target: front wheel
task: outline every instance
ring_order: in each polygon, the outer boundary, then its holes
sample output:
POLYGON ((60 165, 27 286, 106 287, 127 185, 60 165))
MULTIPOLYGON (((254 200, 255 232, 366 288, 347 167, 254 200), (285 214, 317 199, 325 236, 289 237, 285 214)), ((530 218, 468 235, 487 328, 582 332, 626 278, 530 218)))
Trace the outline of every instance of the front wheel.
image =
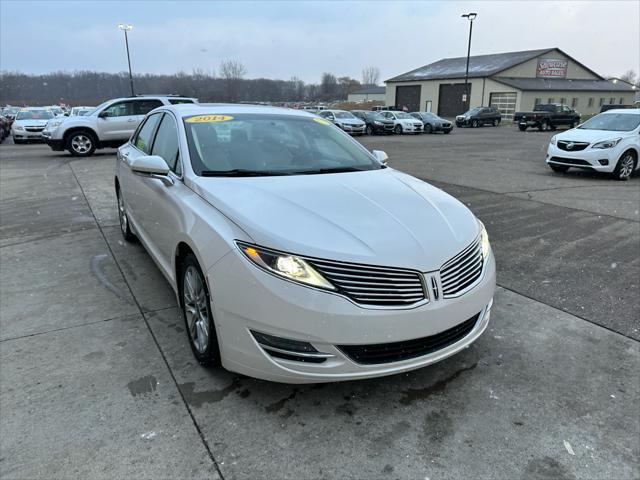
POLYGON ((518 129, 523 132, 527 130, 527 125, 518 125, 518 129))
POLYGON ((366 134, 369 135, 373 135, 374 133, 373 127, 371 125, 367 125, 366 128, 366 134))
POLYGON ((396 125, 394 129, 394 133, 401 135, 403 132, 402 126, 400 125, 396 125))
POLYGON ((498 127, 500 122, 499 121, 498 119, 494 119, 492 124, 494 127, 498 127))
POLYGON ((538 128, 539 131, 547 131, 549 127, 549 126, 546 120, 545 120, 541 122, 538 128))
POLYGON ((84 131, 76 132, 68 136, 66 146, 67 150, 74 156, 89 156, 93 154, 96 148, 96 141, 93 135, 84 131))
POLYGON ((479 125, 479 124, 477 120, 473 120, 471 123, 471 127, 473 128, 477 128, 479 125))
POLYGON ((624 153, 617 163, 612 175, 613 179, 624 181, 629 180, 632 174, 636 167, 636 163, 637 161, 634 154, 630 151, 624 153))
POLYGON ((119 221, 121 232, 125 241, 129 242, 133 242, 136 238, 131 229, 122 194, 118 189, 116 192, 117 196, 119 221))
POLYGON ((570 167, 566 166, 559 165, 549 164, 549 167, 555 172, 559 173, 563 173, 567 172, 570 167))
POLYGON ((218 342, 210 304, 210 296, 204 276, 195 256, 190 253, 184 259, 181 266, 180 286, 182 310, 192 351, 199 363, 204 366, 220 366, 220 356, 218 342))
POLYGON ((424 125, 424 133, 429 134, 433 133, 432 132, 432 128, 431 124, 428 124, 424 125))

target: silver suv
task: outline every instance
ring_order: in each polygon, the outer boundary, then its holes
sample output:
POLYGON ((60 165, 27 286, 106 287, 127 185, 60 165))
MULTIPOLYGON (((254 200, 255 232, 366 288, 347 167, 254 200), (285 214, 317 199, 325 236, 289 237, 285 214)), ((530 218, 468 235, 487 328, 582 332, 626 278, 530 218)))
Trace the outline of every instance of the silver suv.
POLYGON ((48 122, 42 134, 44 141, 55 151, 67 150, 74 156, 91 156, 96 149, 108 147, 118 147, 127 141, 148 112, 160 106, 187 103, 197 103, 197 99, 185 97, 168 95, 140 95, 132 97, 119 98, 106 101, 84 116, 65 117, 55 118, 48 122))

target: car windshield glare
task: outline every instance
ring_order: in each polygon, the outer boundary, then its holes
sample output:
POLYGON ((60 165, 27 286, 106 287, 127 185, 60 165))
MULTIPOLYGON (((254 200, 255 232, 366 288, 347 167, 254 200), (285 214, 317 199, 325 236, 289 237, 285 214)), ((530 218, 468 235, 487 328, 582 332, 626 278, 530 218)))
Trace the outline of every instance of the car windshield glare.
POLYGON ((413 117, 407 113, 401 112, 399 113, 397 113, 396 116, 399 119, 414 119, 414 117, 413 117))
POLYGON ((352 171, 371 170, 384 168, 370 153, 327 120, 322 118, 306 116, 252 114, 213 114, 185 117, 184 122, 192 167, 197 175, 204 176, 225 175, 224 172, 233 172, 235 176, 249 176, 259 173, 267 175, 326 173, 334 171, 352 171))
POLYGON ((18 112, 17 117, 16 115, 16 120, 47 120, 53 118, 53 113, 49 110, 27 110, 18 112))
POLYGON ((482 109, 475 107, 477 108, 473 108, 467 111, 464 115, 472 115, 480 112, 481 110, 482 109))
POLYGON ((339 112, 335 112, 334 114, 336 118, 347 119, 352 119, 356 118, 352 113, 348 112, 343 112, 337 111, 339 112))
POLYGON ((586 130, 597 130, 620 131, 632 131, 640 125, 640 114, 616 113, 606 113, 604 114, 600 114, 588 120, 578 128, 586 130))

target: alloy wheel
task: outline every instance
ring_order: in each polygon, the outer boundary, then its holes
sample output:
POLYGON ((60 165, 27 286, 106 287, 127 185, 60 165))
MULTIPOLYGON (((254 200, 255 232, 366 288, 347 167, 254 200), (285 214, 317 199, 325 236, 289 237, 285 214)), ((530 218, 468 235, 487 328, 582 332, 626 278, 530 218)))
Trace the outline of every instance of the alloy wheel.
POLYGON ((122 195, 120 194, 118 197, 118 211, 119 217, 120 227, 124 236, 126 237, 128 233, 128 220, 126 212, 122 195))
POLYGON ((201 354, 205 352, 209 343, 209 312, 207 304, 208 300, 203 281, 198 271, 193 265, 189 265, 184 272, 183 281, 183 297, 186 319, 190 337, 197 351, 201 354))
POLYGON ((78 134, 72 138, 71 145, 74 151, 79 154, 83 154, 88 152, 92 146, 92 140, 86 135, 82 134, 78 134))
POLYGON ((624 179, 630 177, 633 171, 634 167, 634 159, 632 155, 628 152, 621 160, 619 178, 624 179))

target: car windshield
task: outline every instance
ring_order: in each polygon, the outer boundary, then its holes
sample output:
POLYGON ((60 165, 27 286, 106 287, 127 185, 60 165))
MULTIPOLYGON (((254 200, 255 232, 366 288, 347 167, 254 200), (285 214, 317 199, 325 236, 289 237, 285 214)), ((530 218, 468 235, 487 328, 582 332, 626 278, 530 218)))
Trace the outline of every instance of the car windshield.
POLYGON ((285 115, 245 114, 230 115, 213 114, 187 117, 184 121, 192 166, 196 174, 202 176, 241 176, 327 173, 372 170, 383 168, 363 147, 342 132, 326 119, 315 117, 285 115))
POLYGON ((336 118, 347 119, 352 119, 356 118, 352 113, 348 112, 344 111, 346 112, 337 111, 339 112, 334 112, 334 114, 336 118))
POLYGON ((16 120, 29 120, 27 119, 36 120, 45 120, 53 118, 53 114, 50 110, 46 110, 26 110, 18 112, 17 117, 16 115, 16 120))
POLYGON ((463 115, 471 115, 476 114, 481 112, 481 108, 476 108, 478 107, 471 109, 464 113, 466 114, 463 115))
POLYGON ((396 118, 401 119, 414 119, 414 117, 413 117, 407 113, 401 112, 400 112, 396 114, 396 118))
POLYGON ((579 129, 590 130, 627 131, 631 131, 638 127, 640 123, 640 114, 634 113, 608 113, 596 115, 577 128, 579 129))
POLYGON ((387 119, 377 112, 374 112, 368 115, 375 120, 380 121, 387 120, 387 119))

